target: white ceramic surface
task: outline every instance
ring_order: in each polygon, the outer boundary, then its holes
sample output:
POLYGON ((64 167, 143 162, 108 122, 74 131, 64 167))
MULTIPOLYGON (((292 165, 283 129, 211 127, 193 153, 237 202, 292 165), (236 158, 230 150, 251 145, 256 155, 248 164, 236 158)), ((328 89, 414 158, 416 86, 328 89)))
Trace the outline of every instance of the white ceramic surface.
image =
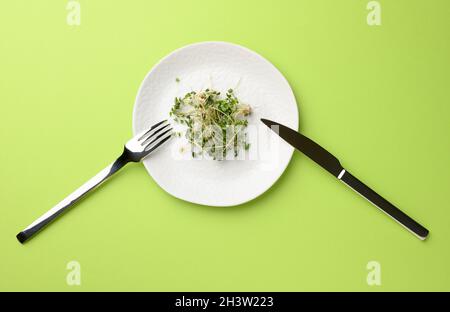
POLYGON ((213 88, 223 93, 232 88, 239 99, 252 107, 253 111, 249 119, 250 150, 246 160, 236 160, 216 161, 203 159, 197 160, 191 158, 182 139, 174 138, 156 152, 144 160, 145 167, 154 180, 168 193, 180 199, 199 204, 214 206, 230 206, 242 204, 259 196, 271 187, 285 170, 292 156, 293 148, 275 135, 260 122, 260 118, 267 118, 284 124, 294 129, 298 129, 298 110, 294 95, 287 81, 273 65, 261 56, 246 48, 225 42, 204 42, 187 46, 173 52, 158 63, 146 76, 140 88, 136 99, 133 116, 133 129, 135 134, 154 123, 167 118, 176 96, 180 97, 192 90, 197 91, 208 88, 213 88), (253 135, 255 127, 258 135, 253 135))

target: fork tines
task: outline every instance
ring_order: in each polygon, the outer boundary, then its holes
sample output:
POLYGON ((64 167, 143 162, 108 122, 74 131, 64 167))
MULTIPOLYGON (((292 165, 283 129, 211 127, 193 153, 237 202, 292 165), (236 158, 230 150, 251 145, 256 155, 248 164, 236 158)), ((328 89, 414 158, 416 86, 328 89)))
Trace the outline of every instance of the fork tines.
POLYGON ((173 130, 167 120, 164 120, 154 125, 141 136, 137 139, 141 146, 143 146, 146 152, 150 152, 157 148, 169 139, 170 139, 173 130))

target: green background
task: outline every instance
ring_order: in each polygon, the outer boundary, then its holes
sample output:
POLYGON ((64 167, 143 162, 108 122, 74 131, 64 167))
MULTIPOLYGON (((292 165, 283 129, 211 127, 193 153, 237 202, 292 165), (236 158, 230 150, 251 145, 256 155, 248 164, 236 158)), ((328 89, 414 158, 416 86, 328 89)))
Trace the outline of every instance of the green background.
POLYGON ((81 0, 81 26, 69 26, 66 22, 66 1, 41 0, 2 1, 0 8, 0 290, 117 291, 387 291, 450 290, 450 213, 448 201, 450 182, 450 99, 450 0, 382 0, 382 26, 367 26, 367 0, 255 1, 131 1, 81 0), (113 160, 121 151, 121 146, 131 135, 132 108, 139 85, 150 68, 168 53, 187 44, 210 40, 230 41, 247 47, 263 55, 280 69, 293 87, 300 107, 300 129, 339 157, 346 168, 430 229, 430 238, 424 242, 417 239, 299 153, 295 153, 289 167, 274 187, 256 200, 238 207, 217 208, 194 205, 174 198, 164 192, 149 176, 141 164, 129 167, 23 247, 14 238, 18 232, 113 160), (372 260, 380 262, 382 286, 368 286, 366 264, 372 260), (66 285, 67 263, 74 260, 81 264, 81 286, 66 285))

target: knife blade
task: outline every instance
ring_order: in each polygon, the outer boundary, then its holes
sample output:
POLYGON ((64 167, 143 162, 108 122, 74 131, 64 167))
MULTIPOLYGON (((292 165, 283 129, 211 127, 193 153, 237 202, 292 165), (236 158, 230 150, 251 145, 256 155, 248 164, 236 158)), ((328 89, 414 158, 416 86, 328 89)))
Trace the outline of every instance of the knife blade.
POLYGON ((273 121, 266 119, 260 119, 263 123, 288 143, 307 156, 349 187, 366 199, 380 210, 385 213, 421 240, 425 240, 430 232, 427 229, 400 210, 354 176, 348 171, 342 167, 339 160, 333 155, 314 141, 292 129, 273 121))

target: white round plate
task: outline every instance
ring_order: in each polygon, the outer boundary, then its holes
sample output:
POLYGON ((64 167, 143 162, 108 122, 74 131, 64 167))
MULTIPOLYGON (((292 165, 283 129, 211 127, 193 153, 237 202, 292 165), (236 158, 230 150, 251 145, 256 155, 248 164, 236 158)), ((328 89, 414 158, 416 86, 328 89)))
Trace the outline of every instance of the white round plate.
POLYGON ((261 122, 260 117, 276 121, 294 129, 298 129, 298 110, 293 92, 283 75, 268 61, 253 51, 237 45, 223 42, 204 42, 186 46, 173 52, 158 63, 146 76, 138 92, 133 113, 133 129, 135 134, 157 122, 168 118, 175 97, 180 97, 191 91, 199 91, 210 87, 223 93, 232 88, 239 100, 252 106, 248 129, 250 148, 244 160, 232 160, 218 161, 203 159, 193 159, 184 144, 183 139, 175 137, 144 160, 144 165, 157 184, 170 194, 180 199, 199 204, 213 206, 233 206, 247 202, 259 196, 271 187, 285 170, 292 156, 293 148, 283 141, 261 122))

